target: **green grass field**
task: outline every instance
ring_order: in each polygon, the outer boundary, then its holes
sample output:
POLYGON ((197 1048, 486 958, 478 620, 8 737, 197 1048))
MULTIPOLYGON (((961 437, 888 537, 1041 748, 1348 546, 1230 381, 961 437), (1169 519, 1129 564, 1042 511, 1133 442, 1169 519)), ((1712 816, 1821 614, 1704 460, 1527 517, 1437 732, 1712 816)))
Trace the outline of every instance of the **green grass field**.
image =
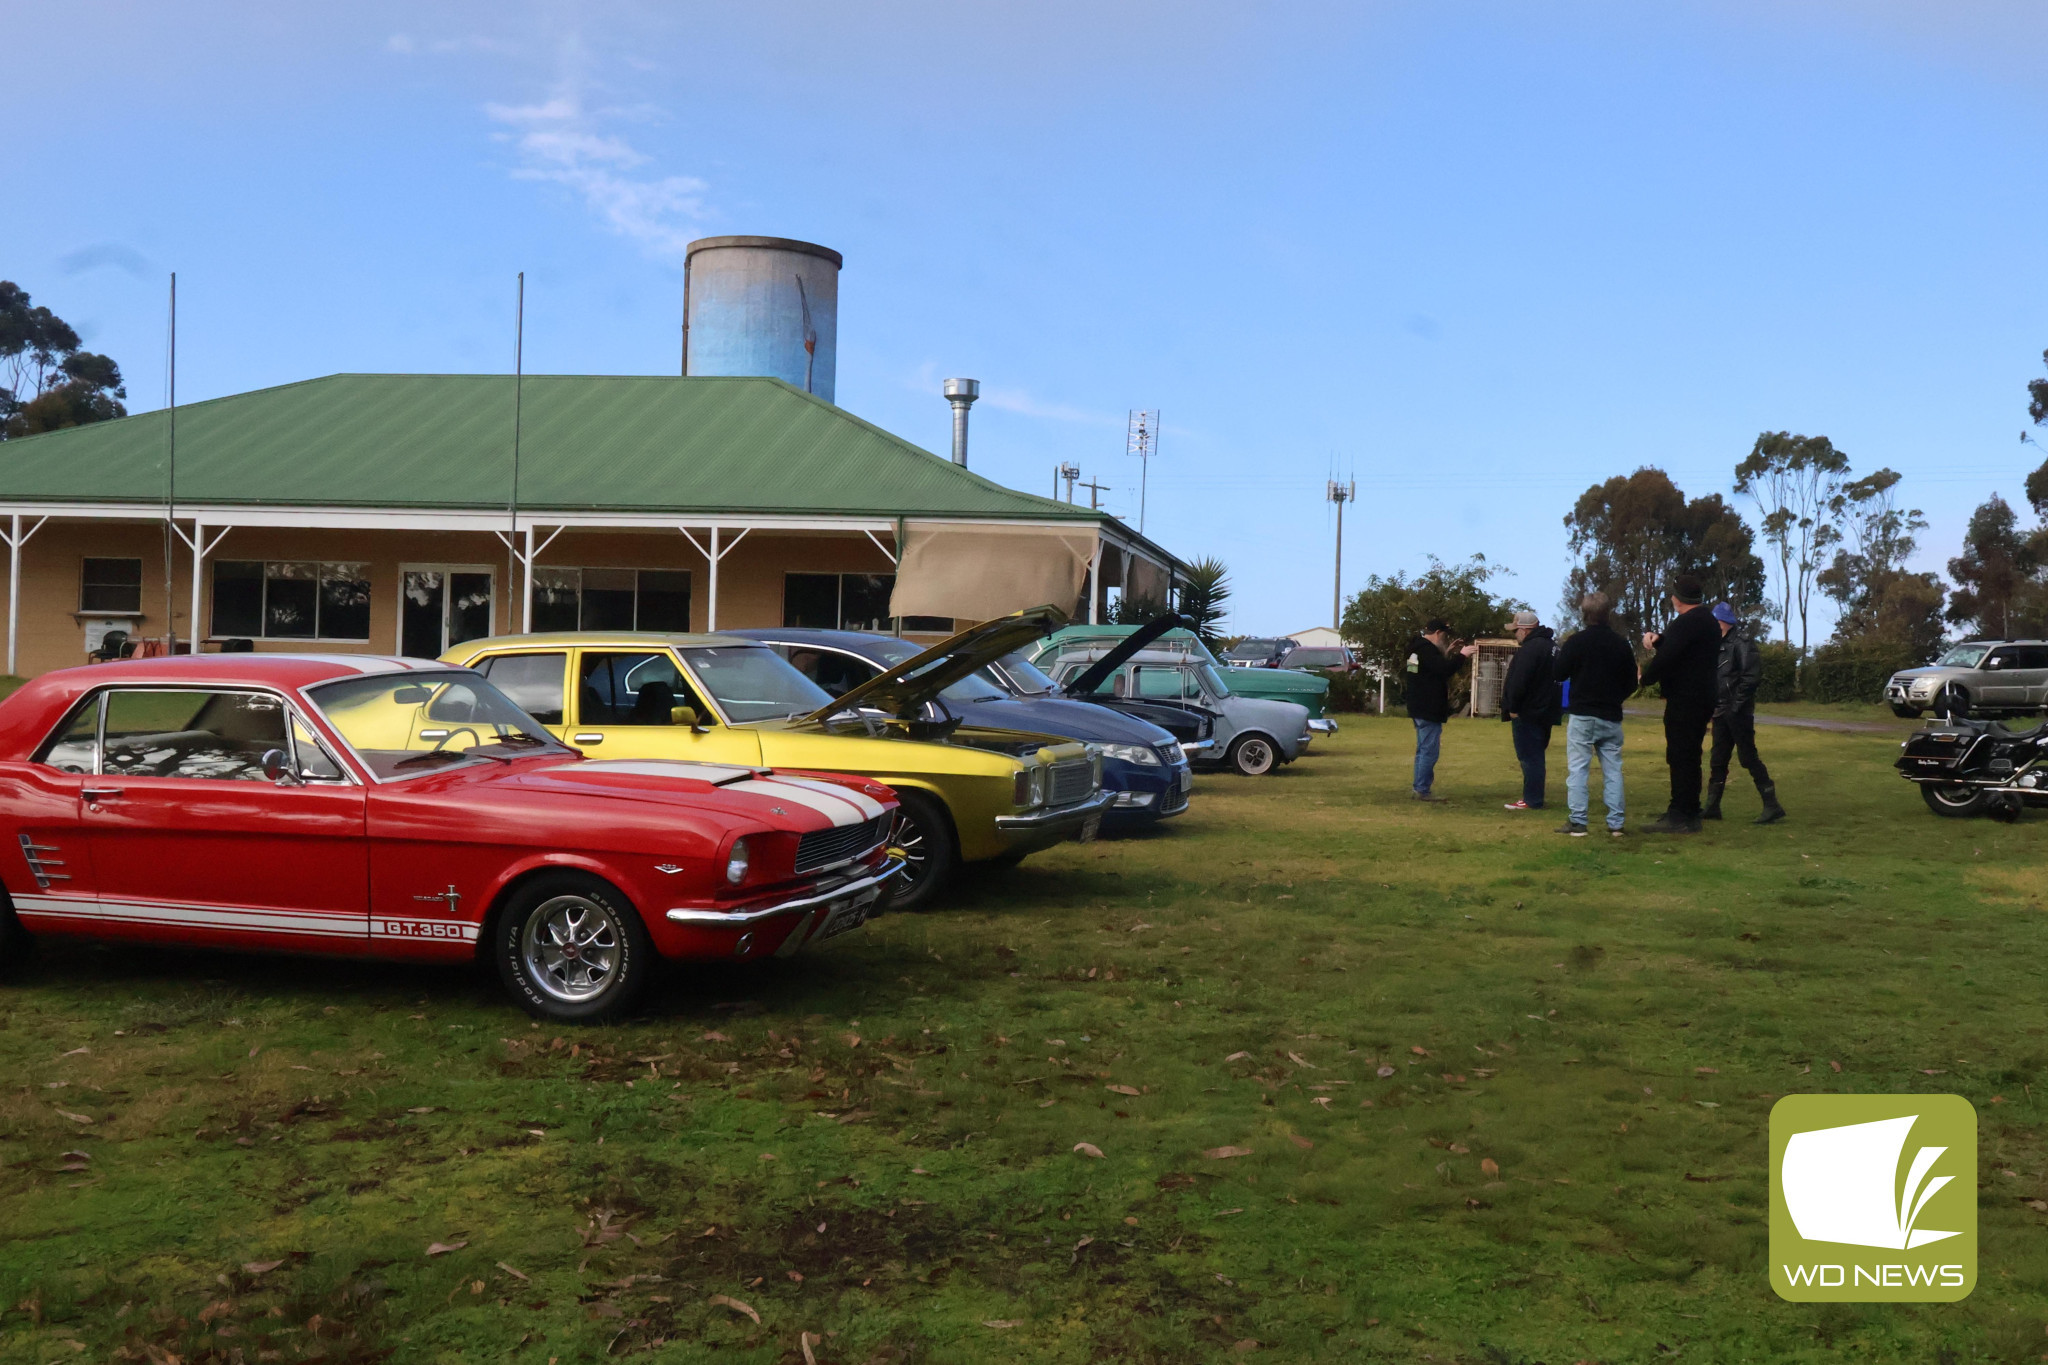
MULTIPOLYGON (((1940 822, 1889 769, 1895 737, 1770 728, 1762 737, 1793 821, 1759 830, 1746 783, 1729 800, 1730 822, 1694 839, 1561 839, 1563 742, 1553 745, 1553 809, 1508 814, 1517 779, 1502 725, 1459 721, 1447 731, 1439 808, 1407 800, 1408 722, 1347 717, 1343 733, 1271 780, 1201 779, 1193 811, 1161 836, 1064 848, 971 884, 951 909, 888 919, 812 958, 677 974, 633 1025, 599 1031, 533 1026, 471 972, 47 944, 0 989, 0 1356, 7 1360, 588 1362, 607 1357, 772 1362, 1327 1361, 2035 1361, 2048 1349, 2048 1201, 2041 1123, 2047 825, 1940 822), (1766 1114, 1787 1091, 1958 1092, 1981 1114, 1981 1284, 1956 1305, 1784 1304, 1767 1286, 1766 1114)), ((1662 809, 1661 743, 1651 723, 1630 725, 1631 824, 1662 809)))

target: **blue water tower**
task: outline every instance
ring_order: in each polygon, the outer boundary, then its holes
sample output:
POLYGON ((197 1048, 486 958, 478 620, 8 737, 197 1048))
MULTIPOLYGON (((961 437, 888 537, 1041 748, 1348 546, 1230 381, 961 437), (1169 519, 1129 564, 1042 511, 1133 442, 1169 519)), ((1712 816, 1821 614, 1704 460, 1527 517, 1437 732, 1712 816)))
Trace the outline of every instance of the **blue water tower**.
POLYGON ((843 257, 827 247, 795 240, 760 236, 724 236, 694 240, 686 250, 683 373, 690 376, 775 376, 828 402, 834 401, 838 279, 843 257))

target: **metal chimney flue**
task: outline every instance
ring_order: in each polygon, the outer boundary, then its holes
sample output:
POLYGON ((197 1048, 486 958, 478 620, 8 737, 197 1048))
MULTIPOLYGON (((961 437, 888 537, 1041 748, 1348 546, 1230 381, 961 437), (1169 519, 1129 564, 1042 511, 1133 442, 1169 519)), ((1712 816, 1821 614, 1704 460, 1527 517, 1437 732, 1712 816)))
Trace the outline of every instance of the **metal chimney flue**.
POLYGON ((979 381, 969 378, 954 378, 943 381, 942 392, 952 406, 953 423, 952 461, 965 469, 967 465, 969 407, 977 400, 979 393, 979 381))

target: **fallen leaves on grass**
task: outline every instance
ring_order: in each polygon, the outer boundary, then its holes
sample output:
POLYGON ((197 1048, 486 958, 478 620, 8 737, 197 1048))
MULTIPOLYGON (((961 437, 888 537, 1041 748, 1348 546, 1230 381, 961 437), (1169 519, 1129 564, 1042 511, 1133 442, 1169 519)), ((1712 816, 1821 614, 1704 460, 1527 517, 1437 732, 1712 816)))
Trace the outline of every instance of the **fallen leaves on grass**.
POLYGON ((1106 1091, 1128 1096, 1139 1096, 1142 1092, 1135 1087, 1122 1084, 1111 1084, 1104 1087, 1106 1091))
POLYGON ((78 1113, 59 1109, 55 1112, 66 1119, 81 1124, 90 1125, 95 1122, 91 1117, 78 1113))
POLYGON ((1843 1069, 1841 1064, 1837 1061, 1830 1059, 1829 1064, 1832 1071, 1839 1074, 1843 1069))
POLYGON ((1313 1141, 1297 1134, 1289 1134, 1290 1141, 1303 1150, 1312 1149, 1315 1145, 1313 1141))
POLYGON ((465 1240, 450 1242, 434 1242, 427 1249, 426 1255, 436 1256, 464 1248, 469 1244, 465 1240))
POLYGON ((1490 1178, 1497 1178, 1500 1173, 1500 1168, 1494 1158, 1483 1158, 1480 1164, 1482 1174, 1490 1178))
POLYGON ((1023 1320, 999 1320, 983 1320, 982 1325, 988 1328, 999 1330, 1007 1330, 1023 1325, 1023 1320))
POLYGON ((1376 1075, 1380 1078, 1392 1078, 1396 1073, 1396 1069, 1392 1065, 1384 1064, 1377 1068, 1376 1075))
POLYGON ((1253 1154, 1252 1148, 1226 1145, 1204 1150, 1203 1155, 1207 1159, 1218 1160, 1248 1156, 1253 1154))
POLYGON ((1093 1159, 1101 1159, 1104 1155, 1101 1149, 1090 1143, 1084 1142, 1077 1142, 1071 1150, 1093 1159))
POLYGON ((282 1259, 265 1261, 255 1261, 244 1263, 241 1268, 245 1274, 252 1276, 260 1276, 278 1268, 286 1262, 282 1259))
POLYGON ((1289 1061, 1293 1062, 1297 1066, 1309 1069, 1317 1069, 1313 1064, 1309 1063, 1296 1053, 1290 1051, 1285 1054, 1289 1061))
POLYGON ((497 1268, 523 1282, 529 1282, 531 1277, 502 1261, 496 1262, 497 1268))
POLYGON ((722 1306, 745 1316, 758 1325, 762 1321, 759 1313, 749 1304, 724 1294, 713 1294, 706 1302, 711 1306, 722 1306))
POLYGON ((1240 1050, 1225 1058, 1224 1061, 1227 1064, 1251 1058, 1251 1052, 1240 1050))
POLYGON ((731 1041, 726 1035, 714 1030, 701 1035, 699 1041, 722 1043, 731 1041))
POLYGON ((849 1049, 861 1047, 863 1039, 858 1034, 851 1032, 841 1034, 841 1040, 849 1049))
POLYGON ((1418 1045, 1410 1047, 1410 1052, 1419 1057, 1427 1057, 1431 1054, 1425 1049, 1418 1045))
POLYGON ((1708 1075, 1719 1074, 1718 1068, 1705 1066, 1695 1067, 1695 1074, 1702 1075, 1708 1075))

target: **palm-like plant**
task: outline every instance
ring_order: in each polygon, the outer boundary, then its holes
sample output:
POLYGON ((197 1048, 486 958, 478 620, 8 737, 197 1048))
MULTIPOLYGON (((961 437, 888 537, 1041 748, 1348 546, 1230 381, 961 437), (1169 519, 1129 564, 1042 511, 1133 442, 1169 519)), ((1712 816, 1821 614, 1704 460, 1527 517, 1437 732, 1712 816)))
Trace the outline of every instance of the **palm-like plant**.
POLYGON ((1218 628, 1224 617, 1224 605, 1231 595, 1225 563, 1218 559, 1210 557, 1192 563, 1183 579, 1180 594, 1180 614, 1206 646, 1215 648, 1219 641, 1218 628))

